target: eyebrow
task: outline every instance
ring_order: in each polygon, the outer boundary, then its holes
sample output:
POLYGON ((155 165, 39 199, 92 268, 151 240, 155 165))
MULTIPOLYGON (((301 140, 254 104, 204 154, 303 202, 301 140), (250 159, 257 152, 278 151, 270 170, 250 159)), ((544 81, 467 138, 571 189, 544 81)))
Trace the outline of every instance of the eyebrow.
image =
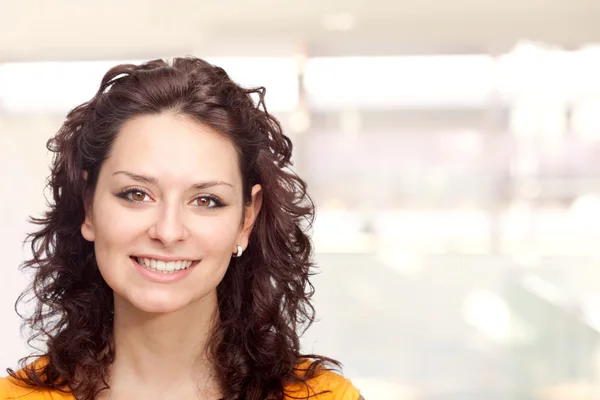
MULTIPOLYGON (((136 181, 150 185, 157 185, 158 181, 156 178, 148 176, 127 171, 117 171, 112 174, 114 175, 123 175, 127 176, 136 181)), ((191 186, 192 189, 204 189, 216 186, 229 186, 233 188, 233 185, 227 182, 221 181, 208 181, 206 182, 197 183, 191 186)))

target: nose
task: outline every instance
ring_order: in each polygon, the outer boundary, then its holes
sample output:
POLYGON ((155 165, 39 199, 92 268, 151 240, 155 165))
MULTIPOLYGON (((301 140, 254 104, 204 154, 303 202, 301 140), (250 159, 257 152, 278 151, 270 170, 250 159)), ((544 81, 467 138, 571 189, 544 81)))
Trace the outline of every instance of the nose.
POLYGON ((165 204, 159 208, 156 219, 148 231, 150 238, 161 241, 166 248, 182 240, 184 240, 187 235, 187 229, 186 229, 183 217, 183 210, 176 205, 169 205, 165 204))

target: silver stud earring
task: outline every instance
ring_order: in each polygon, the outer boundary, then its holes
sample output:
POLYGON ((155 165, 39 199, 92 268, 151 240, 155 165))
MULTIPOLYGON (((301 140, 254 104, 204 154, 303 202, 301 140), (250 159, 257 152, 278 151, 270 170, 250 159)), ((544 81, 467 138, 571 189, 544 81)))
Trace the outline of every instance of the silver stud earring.
POLYGON ((243 252, 243 249, 241 245, 237 245, 237 253, 232 256, 238 258, 242 256, 243 252))

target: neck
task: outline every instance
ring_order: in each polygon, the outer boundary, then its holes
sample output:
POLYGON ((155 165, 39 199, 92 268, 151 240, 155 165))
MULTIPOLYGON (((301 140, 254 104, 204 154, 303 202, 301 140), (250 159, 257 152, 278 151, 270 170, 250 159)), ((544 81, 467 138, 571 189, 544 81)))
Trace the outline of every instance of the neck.
POLYGON ((135 308, 132 304, 115 295, 114 338, 116 354, 111 373, 111 380, 122 381, 121 377, 129 377, 125 381, 135 382, 148 388, 166 389, 175 385, 193 384, 199 387, 212 387, 216 385, 212 364, 206 350, 208 341, 218 315, 216 291, 178 311, 165 314, 146 313, 135 308))

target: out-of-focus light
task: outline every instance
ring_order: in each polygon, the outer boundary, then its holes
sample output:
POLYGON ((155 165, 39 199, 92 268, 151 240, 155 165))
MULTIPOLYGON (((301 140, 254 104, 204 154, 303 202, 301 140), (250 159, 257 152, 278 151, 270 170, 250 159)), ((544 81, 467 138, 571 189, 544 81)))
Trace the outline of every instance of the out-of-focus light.
POLYGON ((244 87, 255 87, 262 86, 266 88, 266 103, 268 111, 283 112, 288 112, 294 110, 298 105, 298 100, 299 92, 297 74, 298 70, 297 59, 292 57, 205 57, 206 61, 223 68, 234 81, 244 87))
POLYGON ((340 130, 345 134, 352 137, 358 134, 362 128, 362 120, 360 112, 357 110, 345 110, 340 113, 340 130))
POLYGON ((520 199, 534 199, 538 197, 542 194, 542 186, 538 180, 532 179, 522 179, 521 183, 517 189, 517 193, 520 199))
POLYGON ((336 13, 324 15, 321 22, 324 29, 331 31, 349 31, 354 28, 356 23, 355 18, 352 14, 348 13, 336 13))
POLYGON ((382 307, 384 302, 384 297, 379 287, 372 282, 367 281, 361 278, 355 277, 357 278, 350 278, 344 283, 347 285, 346 289, 350 295, 361 302, 362 304, 382 307))
POLYGON ((487 55, 440 55, 436 56, 359 57, 320 57, 308 59, 305 73, 305 87, 311 108, 328 110, 376 108, 391 109, 397 108, 482 107, 489 101, 489 96, 492 89, 493 59, 487 55))
POLYGON ((583 226, 593 224, 597 226, 600 224, 600 197, 593 195, 582 195, 573 202, 569 211, 572 222, 575 226, 583 226))
POLYGON ((510 116, 509 125, 511 132, 519 138, 524 139, 538 138, 546 141, 561 138, 567 128, 566 103, 559 99, 541 95, 526 95, 517 99, 513 104, 510 116))
POLYGON ((511 331, 511 316, 509 308, 506 302, 493 292, 486 290, 479 290, 471 293, 466 299, 463 306, 463 317, 466 322, 474 327, 496 342, 504 343, 510 339, 511 331))
POLYGON ((597 77, 600 66, 600 46, 590 46, 574 51, 570 51, 550 46, 528 42, 519 42, 512 51, 498 58, 496 77, 498 87, 501 97, 510 102, 523 96, 534 94, 542 97, 547 96, 554 96, 566 102, 577 101, 583 97, 600 93, 600 81, 597 77))
POLYGON ((513 254, 513 258, 516 264, 520 265, 521 267, 530 268, 535 268, 541 266, 541 256, 539 252, 534 249, 526 248, 520 248, 513 254))
POLYGON ((536 136, 538 128, 538 118, 539 118, 535 102, 530 99, 520 99, 516 101, 511 110, 509 120, 509 129, 514 135, 520 138, 532 138, 536 136))
POLYGON ((573 109, 571 120, 571 127, 574 132, 581 137, 590 141, 600 142, 600 96, 589 98, 578 102, 573 109))
POLYGON ((402 251, 396 243, 396 246, 387 245, 383 246, 377 250, 377 259, 381 262, 388 268, 401 274, 409 276, 415 275, 422 271, 423 266, 422 257, 420 254, 413 253, 402 251))
POLYGON ((479 131, 470 129, 465 129, 457 132, 451 136, 450 135, 443 139, 447 140, 447 145, 452 147, 458 150, 463 154, 479 154, 482 150, 483 145, 481 133, 479 131))
POLYGON ((139 61, 123 60, 121 61, 72 62, 44 62, 10 63, 0 64, 0 104, 3 112, 16 113, 64 113, 93 97, 99 88, 102 77, 109 69, 119 64, 130 63, 139 63, 139 61))
MULTIPOLYGON (((0 106, 5 113, 64 113, 94 96, 99 87, 102 76, 112 67, 124 63, 138 64, 144 61, 120 61, 42 62, 12 63, 0 64, 0 106)), ((293 57, 258 57, 254 58, 242 57, 235 58, 229 57, 218 58, 208 57, 206 60, 225 69, 233 80, 244 87, 255 87, 262 86, 266 88, 266 104, 269 111, 281 112, 294 110, 298 102, 297 67, 293 57)))
POLYGON ((341 254, 363 253, 372 252, 372 245, 370 235, 363 232, 363 222, 357 214, 351 211, 342 210, 322 209, 315 220, 312 238, 315 245, 315 251, 318 253, 339 253, 341 254))
POLYGON ((572 53, 540 44, 525 41, 519 43, 508 53, 499 57, 496 72, 496 77, 499 91, 502 97, 512 99, 531 94, 544 94, 565 95, 569 84, 569 74, 572 67, 572 53))
POLYGON ((600 69, 600 46, 599 45, 588 46, 574 52, 570 53, 569 61, 570 61, 569 69, 562 73, 568 75, 565 79, 569 84, 569 90, 570 98, 576 101, 583 97, 591 95, 593 96, 600 94, 600 81, 598 78, 598 72, 600 69))
POLYGON ((527 274, 522 279, 523 286, 532 293, 549 302, 555 305, 561 305, 566 303, 566 297, 558 287, 534 274, 527 274))
POLYGON ((598 399, 600 395, 600 388, 596 385, 590 382, 571 381, 571 382, 547 385, 535 389, 535 399, 560 400, 566 399, 573 400, 585 400, 598 399))
POLYGON ((306 132, 310 128, 311 122, 310 113, 305 109, 300 108, 295 110, 290 114, 288 122, 290 130, 295 133, 301 133, 306 132))

